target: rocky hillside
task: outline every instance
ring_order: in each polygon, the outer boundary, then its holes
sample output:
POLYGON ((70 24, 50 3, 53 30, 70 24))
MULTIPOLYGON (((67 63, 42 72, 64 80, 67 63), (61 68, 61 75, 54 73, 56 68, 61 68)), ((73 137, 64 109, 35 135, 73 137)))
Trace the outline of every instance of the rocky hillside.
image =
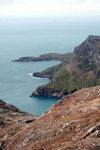
POLYGON ((74 57, 76 60, 77 61, 80 63, 82 62, 83 63, 87 62, 86 61, 91 65, 96 65, 100 64, 100 36, 94 36, 90 35, 83 43, 74 49, 74 57))
POLYGON ((85 41, 74 49, 74 57, 69 61, 70 62, 66 61, 61 64, 47 69, 39 73, 35 73, 32 75, 39 77, 47 77, 51 79, 51 81, 46 85, 41 86, 36 89, 32 94, 31 96, 46 96, 61 97, 68 94, 78 90, 82 88, 90 87, 95 86, 100 84, 100 36, 94 36, 90 35, 85 41))
MULTIPOLYGON (((2 137, 1 144, 1 149, 4 150, 59 150, 100 150, 100 86, 89 88, 79 90, 79 91, 75 92, 64 97, 59 101, 57 102, 50 108, 45 112, 43 113, 41 117, 36 120, 32 122, 30 121, 26 121, 25 117, 28 117, 26 112, 26 114, 18 111, 18 109, 14 108, 11 112, 11 114, 9 113, 5 115, 5 111, 9 109, 8 113, 11 110, 12 106, 6 104, 1 101, 0 110, 1 112, 2 110, 2 116, 0 116, 0 117, 3 121, 4 122, 0 122, 0 137, 2 137), (19 114, 19 117, 16 115, 19 114)), ((34 117, 31 116, 29 117, 33 117, 29 119, 34 119, 34 117)))
MULTIPOLYGON (((2 150, 2 146, 5 144, 5 140, 6 140, 17 134, 18 131, 19 133, 21 129, 22 130, 24 128, 28 127, 28 124, 35 121, 37 118, 38 120, 38 117, 34 115, 32 115, 26 112, 20 110, 14 106, 12 105, 10 105, 6 103, 1 100, 0 101, 0 150, 2 150)), ((8 150, 7 148, 6 150, 8 150)))

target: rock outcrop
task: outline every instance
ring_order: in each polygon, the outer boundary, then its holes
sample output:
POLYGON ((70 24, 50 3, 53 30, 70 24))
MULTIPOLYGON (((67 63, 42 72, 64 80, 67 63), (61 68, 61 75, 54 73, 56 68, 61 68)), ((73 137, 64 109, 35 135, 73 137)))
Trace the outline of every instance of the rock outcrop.
POLYGON ((69 62, 67 61, 63 62, 59 65, 49 68, 37 74, 32 74, 38 77, 47 77, 51 79, 51 80, 48 84, 41 86, 40 86, 33 92, 31 96, 52 96, 61 97, 70 93, 72 93, 82 88, 90 87, 95 86, 100 84, 100 36, 94 36, 90 35, 85 41, 74 49, 74 56, 69 62))
POLYGON ((76 61, 84 63, 84 61, 86 62, 87 60, 89 64, 93 64, 96 65, 100 64, 100 36, 94 36, 90 35, 83 43, 74 49, 74 59, 76 59, 76 61))
MULTIPOLYGON (((68 95, 64 97, 60 100, 54 104, 45 112, 43 113, 41 117, 36 120, 32 122, 26 123, 26 119, 20 119, 20 115, 18 120, 14 115, 12 110, 12 112, 10 116, 12 117, 7 120, 8 123, 6 127, 6 132, 5 129, 5 123, 1 122, 0 127, 0 136, 2 136, 3 137, 1 141, 2 142, 1 147, 2 150, 17 150, 15 149, 22 150, 59 150, 57 149, 64 150, 100 150, 100 86, 90 88, 82 89, 78 91, 68 95), (20 120, 24 120, 22 121, 20 123, 20 120)), ((6 117, 2 115, 2 118, 8 117, 6 113, 6 117)), ((3 111, 4 110, 5 112, 5 108, 1 110, 3 111)), ((23 116, 22 114, 22 118, 26 116, 25 115, 23 116)), ((8 113, 11 110, 9 109, 8 113)))

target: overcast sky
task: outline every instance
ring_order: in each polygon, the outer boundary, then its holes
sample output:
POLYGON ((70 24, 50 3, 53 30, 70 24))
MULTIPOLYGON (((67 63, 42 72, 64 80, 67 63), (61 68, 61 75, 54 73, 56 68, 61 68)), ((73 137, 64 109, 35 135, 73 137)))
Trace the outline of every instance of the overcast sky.
POLYGON ((100 0, 0 0, 0 17, 4 18, 7 17, 42 17, 46 16, 47 17, 58 16, 62 17, 60 16, 100 16, 100 0))

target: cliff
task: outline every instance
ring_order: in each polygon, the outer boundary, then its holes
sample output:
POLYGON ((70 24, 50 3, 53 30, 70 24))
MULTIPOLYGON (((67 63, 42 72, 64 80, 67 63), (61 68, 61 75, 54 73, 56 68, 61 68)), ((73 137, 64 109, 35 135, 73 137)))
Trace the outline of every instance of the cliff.
POLYGON ((51 79, 51 81, 47 84, 39 87, 33 92, 31 96, 46 96, 61 97, 70 93, 72 93, 82 88, 90 87, 95 86, 100 84, 100 43, 100 36, 96 36, 90 35, 85 41, 74 49, 74 56, 71 60, 63 62, 62 63, 62 64, 49 68, 39 73, 33 74, 34 76, 41 77, 47 77, 51 79))
POLYGON ((64 61, 69 60, 73 57, 73 53, 60 54, 58 53, 49 53, 41 55, 38 57, 31 56, 27 57, 22 57, 16 60, 11 61, 14 62, 27 62, 34 61, 32 62, 41 61, 54 61, 52 60, 59 61, 64 61))
POLYGON ((100 64, 100 36, 94 36, 90 35, 83 43, 74 49, 74 57, 76 60, 77 61, 80 63, 85 63, 87 62, 91 65, 96 65, 100 64))
MULTIPOLYGON (((6 120, 7 114, 4 117, 3 114, 2 114, 2 118, 8 122, 7 126, 6 127, 6 132, 4 127, 5 127, 3 123, 0 123, 0 136, 3 137, 2 140, 1 149, 4 150, 56 150, 60 149, 61 150, 78 150, 76 149, 85 150, 100 150, 100 86, 89 88, 79 90, 79 91, 75 92, 64 97, 60 100, 54 104, 47 111, 43 113, 41 117, 36 120, 32 122, 26 123, 26 121, 21 119, 22 118, 26 116, 26 115, 21 112, 17 112, 19 113, 19 118, 14 116, 15 112, 15 111, 12 110, 11 119, 6 120)), ((4 112, 5 112, 5 108, 2 108, 2 113, 4 112)), ((9 108, 9 105, 6 104, 9 109, 10 112, 11 107, 9 108)), ((0 106, 6 105, 3 102, 0 106)))

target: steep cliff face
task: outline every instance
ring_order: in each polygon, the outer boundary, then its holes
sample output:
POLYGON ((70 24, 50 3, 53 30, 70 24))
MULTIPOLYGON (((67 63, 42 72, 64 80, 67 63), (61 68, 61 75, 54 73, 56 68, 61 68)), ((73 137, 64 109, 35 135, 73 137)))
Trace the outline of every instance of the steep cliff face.
POLYGON ((75 57, 76 61, 81 62, 88 61, 89 64, 93 64, 95 65, 100 64, 100 36, 96 36, 90 35, 83 43, 74 49, 74 59, 75 57))
POLYGON ((47 85, 41 86, 36 89, 32 94, 31 96, 53 96, 60 97, 67 94, 71 93, 78 90, 82 88, 95 86, 100 84, 100 37, 98 36, 92 36, 92 35, 88 37, 84 42, 74 49, 74 57, 68 62, 64 62, 58 66, 52 67, 46 70, 39 73, 38 72, 38 77, 43 75, 43 77, 49 77, 51 80, 47 85))
MULTIPOLYGON (((33 122, 28 123, 27 126, 24 122, 24 126, 20 126, 17 128, 17 132, 14 132, 16 128, 16 127, 13 123, 12 126, 12 130, 11 130, 8 125, 7 132, 9 136, 6 139, 6 131, 3 139, 2 150, 17 150, 15 149, 22 150, 52 150, 59 150, 57 149, 64 150, 74 150, 78 149, 83 150, 81 149, 92 150, 99 150, 100 148, 100 86, 89 88, 79 90, 79 91, 75 92, 64 97, 59 101, 52 105, 52 107, 47 110, 47 111, 43 113, 41 117, 33 122)), ((13 122, 15 121, 16 123, 16 119, 13 115, 13 122)), ((20 125, 20 122, 18 120, 17 125, 20 125)))

